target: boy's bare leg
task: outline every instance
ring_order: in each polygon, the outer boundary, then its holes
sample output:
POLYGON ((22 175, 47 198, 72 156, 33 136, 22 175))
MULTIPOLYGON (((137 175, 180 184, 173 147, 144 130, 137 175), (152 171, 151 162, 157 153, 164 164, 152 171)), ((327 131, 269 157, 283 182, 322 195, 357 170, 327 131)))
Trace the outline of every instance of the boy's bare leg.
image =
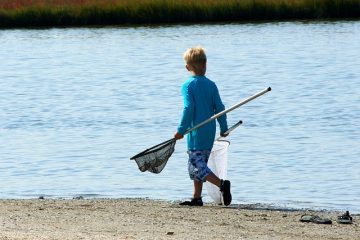
POLYGON ((203 182, 202 182, 195 180, 194 181, 194 192, 193 197, 194 199, 198 199, 201 198, 202 189, 203 185, 203 182))
POLYGON ((221 181, 214 173, 210 173, 206 178, 206 180, 215 185, 219 187, 219 189, 221 185, 221 181))
MULTIPOLYGON (((194 191, 193 198, 196 199, 200 198, 202 193, 203 183, 203 182, 198 181, 194 180, 194 191)), ((206 180, 215 185, 219 187, 219 189, 221 185, 221 181, 215 174, 211 173, 206 177, 206 180)))

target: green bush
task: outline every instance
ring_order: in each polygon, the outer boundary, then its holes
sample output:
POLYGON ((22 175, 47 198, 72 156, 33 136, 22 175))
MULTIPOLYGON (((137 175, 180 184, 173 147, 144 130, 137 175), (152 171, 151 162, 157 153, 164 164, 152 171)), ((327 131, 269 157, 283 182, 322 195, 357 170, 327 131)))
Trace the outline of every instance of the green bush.
POLYGON ((228 21, 226 22, 257 20, 280 20, 305 19, 360 18, 360 0, 246 0, 200 0, 196 1, 184 0, 115 0, 111 1, 99 0, 50 0, 46 1, 38 0, 29 1, 21 0, 0 0, 0 27, 31 27, 54 26, 98 25, 121 24, 144 24, 179 23, 192 22, 190 23, 228 21))

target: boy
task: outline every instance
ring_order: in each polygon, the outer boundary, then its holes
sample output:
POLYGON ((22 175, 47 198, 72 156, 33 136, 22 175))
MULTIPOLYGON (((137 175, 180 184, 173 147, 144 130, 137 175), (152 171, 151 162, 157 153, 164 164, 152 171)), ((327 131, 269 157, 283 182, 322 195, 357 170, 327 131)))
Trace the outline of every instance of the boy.
MULTIPOLYGON (((174 136, 177 139, 181 139, 186 131, 188 129, 224 110, 224 106, 221 100, 216 84, 205 77, 207 60, 204 49, 199 46, 187 50, 184 54, 184 59, 186 64, 186 68, 192 75, 182 86, 182 94, 184 98, 184 108, 180 124, 174 136)), ((193 198, 189 201, 182 202, 180 205, 196 206, 203 206, 201 194, 202 192, 203 182, 207 181, 219 187, 222 193, 225 206, 230 205, 232 198, 230 191, 230 181, 219 179, 207 166, 208 159, 214 142, 216 129, 216 124, 215 120, 189 133, 187 137, 187 144, 189 157, 188 164, 188 168, 190 179, 194 181, 194 191, 193 198)), ((220 125, 221 135, 225 137, 225 131, 228 129, 226 115, 223 115, 217 119, 220 125)))

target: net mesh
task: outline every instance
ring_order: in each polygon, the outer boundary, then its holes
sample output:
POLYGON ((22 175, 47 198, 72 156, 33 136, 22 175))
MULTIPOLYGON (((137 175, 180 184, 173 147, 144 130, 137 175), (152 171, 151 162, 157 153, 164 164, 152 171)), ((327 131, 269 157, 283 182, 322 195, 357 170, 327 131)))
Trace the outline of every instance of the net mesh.
MULTIPOLYGON (((230 144, 230 142, 225 140, 216 140, 214 143, 210 156, 208 160, 208 166, 218 178, 223 179, 227 179, 227 153, 228 147, 230 144)), ((205 184, 207 189, 208 194, 214 201, 214 202, 218 204, 222 204, 222 195, 218 187, 207 181, 205 184)))
POLYGON ((168 160, 174 151, 175 147, 176 139, 171 139, 169 140, 164 142, 146 150, 138 154, 130 159, 135 160, 139 168, 142 172, 148 171, 154 173, 159 173, 162 171, 166 164, 168 160))

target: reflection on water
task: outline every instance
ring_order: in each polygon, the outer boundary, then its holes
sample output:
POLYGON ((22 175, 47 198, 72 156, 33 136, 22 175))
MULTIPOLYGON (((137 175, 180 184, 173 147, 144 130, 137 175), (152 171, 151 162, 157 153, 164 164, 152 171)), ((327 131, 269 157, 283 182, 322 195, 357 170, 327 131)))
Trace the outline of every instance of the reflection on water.
POLYGON ((52 197, 71 197, 80 195, 106 197, 147 197, 174 200, 189 197, 192 192, 192 184, 187 175, 185 141, 178 141, 175 152, 164 171, 158 175, 139 172, 135 163, 128 159, 134 154, 172 137, 181 115, 182 100, 179 87, 188 76, 181 55, 186 48, 199 44, 204 45, 208 53, 208 77, 216 81, 224 102, 228 107, 270 85, 274 91, 228 114, 229 125, 243 119, 244 124, 229 137, 232 143, 229 149, 229 176, 232 181, 234 203, 261 203, 292 207, 305 207, 360 211, 358 204, 360 193, 360 150, 358 146, 360 138, 360 98, 357 87, 360 80, 360 61, 358 55, 360 48, 360 21, 321 23, 278 23, 147 27, 50 29, 46 30, 0 30, 0 96, 0 132, 1 136, 0 161, 0 180, 3 184, 0 193, 1 198, 26 198, 42 195, 52 197))

